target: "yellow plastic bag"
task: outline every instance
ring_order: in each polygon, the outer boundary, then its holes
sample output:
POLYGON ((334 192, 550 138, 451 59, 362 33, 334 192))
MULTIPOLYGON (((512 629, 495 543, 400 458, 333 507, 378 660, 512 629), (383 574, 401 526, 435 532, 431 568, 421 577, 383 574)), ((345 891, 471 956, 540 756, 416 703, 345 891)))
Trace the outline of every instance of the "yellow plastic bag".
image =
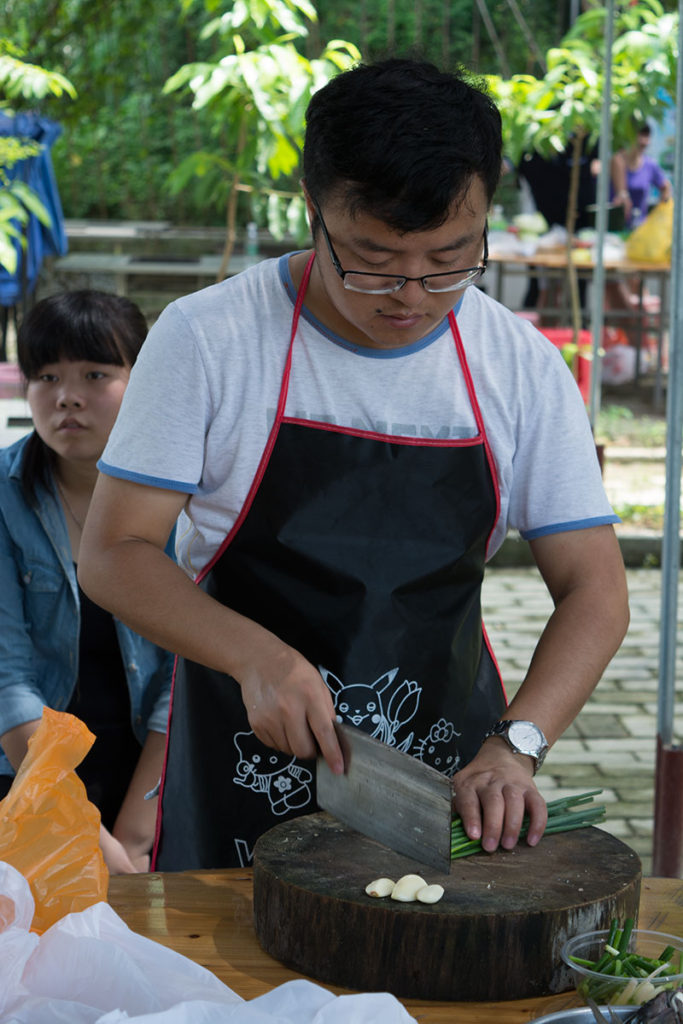
POLYGON ((674 202, 672 198, 658 204, 648 215, 645 219, 629 236, 626 240, 625 250, 627 258, 636 262, 642 262, 663 263, 670 262, 672 243, 674 202))
POLYGON ((6 861, 21 873, 29 883, 35 902, 35 912, 31 929, 40 933, 68 913, 80 911, 101 900, 106 900, 109 875, 99 847, 100 813, 88 800, 85 787, 73 770, 84 758, 95 739, 84 723, 70 714, 57 712, 45 707, 40 725, 29 740, 28 751, 8 793, 0 803, 0 861, 6 861))

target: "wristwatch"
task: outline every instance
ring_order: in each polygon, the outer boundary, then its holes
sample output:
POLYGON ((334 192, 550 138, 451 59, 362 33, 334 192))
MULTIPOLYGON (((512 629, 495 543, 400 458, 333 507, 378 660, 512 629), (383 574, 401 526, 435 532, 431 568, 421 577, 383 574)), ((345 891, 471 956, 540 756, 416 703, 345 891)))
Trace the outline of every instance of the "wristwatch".
POLYGON ((531 721, 521 720, 503 720, 496 723, 484 736, 484 740, 492 736, 500 736, 506 741, 514 753, 529 755, 534 760, 534 775, 541 768, 548 750, 548 743, 540 727, 531 721))

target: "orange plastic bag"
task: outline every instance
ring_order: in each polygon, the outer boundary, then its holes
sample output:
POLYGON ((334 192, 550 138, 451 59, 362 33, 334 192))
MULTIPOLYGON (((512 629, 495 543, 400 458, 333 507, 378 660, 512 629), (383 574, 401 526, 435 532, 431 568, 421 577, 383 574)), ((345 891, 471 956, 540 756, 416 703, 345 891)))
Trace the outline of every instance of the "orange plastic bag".
POLYGON ((0 803, 0 861, 6 861, 19 871, 29 883, 35 902, 35 913, 30 930, 40 933, 68 913, 80 911, 101 900, 106 900, 109 874, 99 847, 100 813, 88 800, 85 787, 74 771, 94 742, 95 737, 77 717, 44 707, 40 725, 29 740, 28 751, 8 793, 0 803))

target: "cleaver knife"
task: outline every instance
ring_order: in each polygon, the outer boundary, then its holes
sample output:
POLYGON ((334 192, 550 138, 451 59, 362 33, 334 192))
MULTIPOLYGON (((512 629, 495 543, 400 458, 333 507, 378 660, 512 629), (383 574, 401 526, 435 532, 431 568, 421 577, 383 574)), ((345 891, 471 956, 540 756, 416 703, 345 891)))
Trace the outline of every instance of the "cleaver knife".
POLYGON ((450 872, 451 817, 451 781, 432 767, 374 738, 353 726, 335 722, 335 727, 344 758, 344 775, 333 774, 322 757, 318 757, 316 769, 317 801, 319 806, 352 828, 400 853, 446 873, 450 872))

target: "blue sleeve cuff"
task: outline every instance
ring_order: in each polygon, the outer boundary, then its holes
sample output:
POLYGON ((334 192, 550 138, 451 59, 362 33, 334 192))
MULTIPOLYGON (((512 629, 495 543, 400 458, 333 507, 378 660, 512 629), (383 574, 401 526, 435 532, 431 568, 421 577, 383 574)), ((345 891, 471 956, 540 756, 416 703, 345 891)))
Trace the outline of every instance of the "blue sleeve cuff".
POLYGON ((529 541, 545 536, 561 533, 591 528, 603 525, 611 525, 622 522, 620 517, 614 513, 608 515, 573 521, 551 524, 528 531, 520 531, 520 535, 524 540, 529 541))
POLYGON ((198 485, 182 481, 148 475, 122 469, 109 464, 100 459, 97 464, 98 470, 104 474, 119 479, 154 487, 190 494, 198 493, 198 485))
POLYGON ((170 692, 162 701, 155 706, 147 722, 147 730, 165 734, 167 730, 168 724, 170 697, 170 692))
POLYGON ((45 700, 39 692, 33 690, 30 686, 11 685, 0 688, 0 699, 2 710, 0 717, 0 735, 29 721, 41 719, 45 700))

